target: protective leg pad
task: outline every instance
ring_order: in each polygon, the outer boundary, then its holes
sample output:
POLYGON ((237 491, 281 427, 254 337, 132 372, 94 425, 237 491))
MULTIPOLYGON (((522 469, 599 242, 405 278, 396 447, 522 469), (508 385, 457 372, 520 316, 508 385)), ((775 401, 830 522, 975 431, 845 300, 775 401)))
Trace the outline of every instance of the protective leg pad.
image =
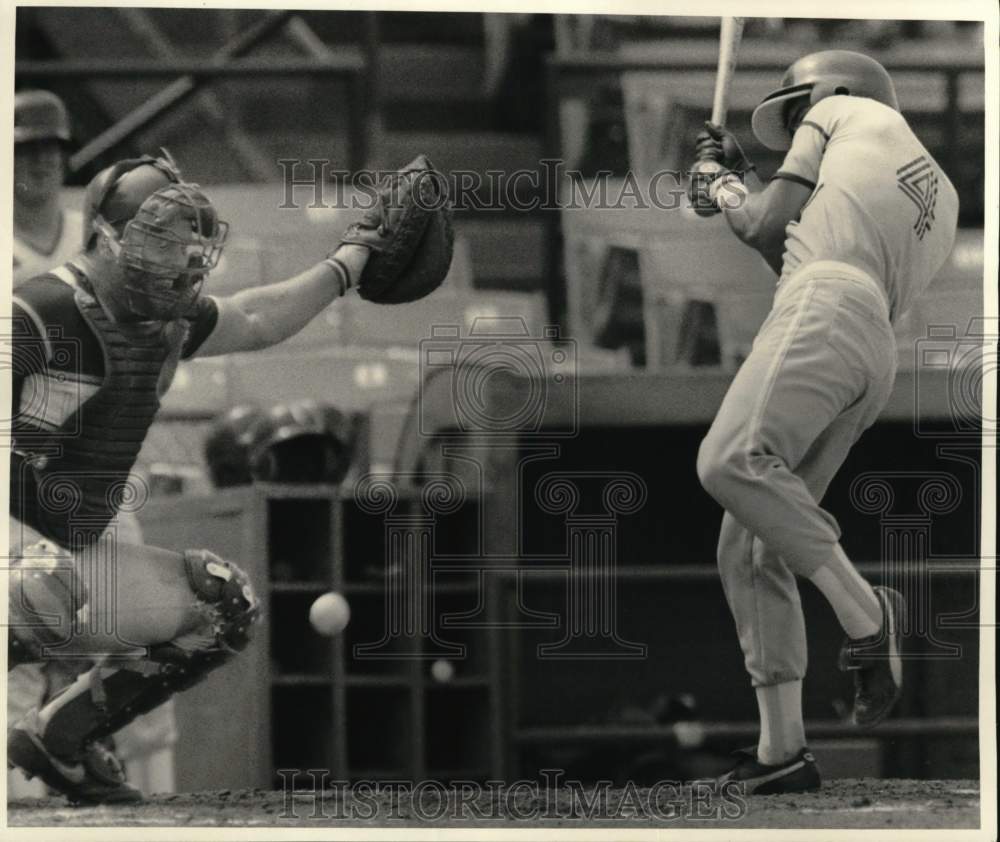
POLYGON ((163 664, 158 672, 137 671, 132 664, 115 668, 107 665, 94 667, 102 673, 95 678, 92 671, 65 691, 66 697, 58 696, 45 706, 53 710, 43 733, 43 739, 49 751, 61 757, 77 758, 88 743, 114 733, 139 716, 153 710, 176 693, 190 688, 205 678, 212 671, 234 656, 230 653, 213 650, 193 653, 185 664, 163 664), (100 693, 94 693, 95 685, 100 687, 100 693))
POLYGON ((71 633, 71 625, 78 609, 82 607, 81 594, 76 592, 77 580, 72 557, 58 546, 44 540, 24 548, 21 557, 14 562, 8 576, 9 631, 8 638, 9 669, 21 663, 43 660, 45 647, 56 646, 66 641, 71 633))
POLYGON ((150 711, 178 692, 188 689, 236 655, 250 640, 252 626, 259 616, 259 605, 247 576, 239 567, 205 550, 191 550, 184 553, 189 583, 197 599, 205 608, 205 626, 173 640, 149 647, 148 661, 105 661, 52 700, 42 712, 46 724, 43 739, 50 751, 64 757, 77 757, 89 742, 113 733, 140 715, 150 711))

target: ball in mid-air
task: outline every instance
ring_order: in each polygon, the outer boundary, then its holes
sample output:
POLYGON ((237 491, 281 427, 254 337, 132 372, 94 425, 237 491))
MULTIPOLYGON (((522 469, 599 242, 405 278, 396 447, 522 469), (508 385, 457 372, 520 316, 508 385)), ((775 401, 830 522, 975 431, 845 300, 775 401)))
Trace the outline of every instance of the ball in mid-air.
POLYGON ((455 674, 455 668, 451 661, 444 659, 437 659, 431 666, 430 670, 432 678, 436 681, 441 683, 445 683, 451 680, 455 674))
POLYGON ((334 636, 343 631, 350 619, 350 608, 348 602, 341 594, 331 591, 320 596, 312 603, 309 613, 309 620, 314 629, 321 634, 328 636, 334 636))

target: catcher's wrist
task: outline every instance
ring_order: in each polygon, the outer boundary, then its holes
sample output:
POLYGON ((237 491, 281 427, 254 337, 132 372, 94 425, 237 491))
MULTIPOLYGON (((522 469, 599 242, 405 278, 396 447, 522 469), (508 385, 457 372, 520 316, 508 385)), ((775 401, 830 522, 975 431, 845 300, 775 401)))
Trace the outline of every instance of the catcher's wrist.
POLYGON ((320 265, 325 265, 333 270, 340 284, 340 289, 339 296, 343 296, 355 284, 345 263, 336 257, 329 256, 322 261, 320 265))

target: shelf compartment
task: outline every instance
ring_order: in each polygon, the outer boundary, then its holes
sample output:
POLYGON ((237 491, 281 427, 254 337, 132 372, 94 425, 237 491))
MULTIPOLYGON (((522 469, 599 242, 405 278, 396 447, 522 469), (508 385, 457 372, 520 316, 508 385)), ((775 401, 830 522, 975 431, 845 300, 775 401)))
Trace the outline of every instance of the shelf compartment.
POLYGON ((332 507, 335 503, 330 499, 304 497, 300 498, 272 498, 267 500, 268 536, 268 556, 271 581, 276 583, 296 581, 331 582, 333 573, 332 507))
POLYGON ((350 769, 411 769, 412 717, 412 693, 408 688, 354 686, 347 688, 347 749, 348 765, 350 769))
POLYGON ((424 642, 425 657, 432 659, 439 657, 450 662, 455 670, 455 680, 485 675, 489 668, 489 632, 484 593, 478 576, 448 574, 450 575, 438 577, 441 587, 435 589, 433 598, 434 638, 424 642))
MULTIPOLYGON (((345 554, 343 561, 343 578, 346 583, 367 582, 379 585, 384 581, 386 574, 386 514, 367 513, 353 501, 344 501, 342 508, 345 554)), ((410 504, 401 499, 393 513, 399 514, 407 509, 410 504)))
MULTIPOLYGON (((334 696, 330 687, 310 685, 274 685, 271 691, 271 742, 275 777, 278 769, 333 769, 333 760, 335 724, 334 696)), ((304 779, 303 785, 308 786, 304 779)))
POLYGON ((349 601, 351 609, 351 620, 340 639, 344 650, 345 671, 354 676, 408 676, 413 672, 414 656, 418 654, 422 643, 421 635, 402 634, 389 617, 384 590, 379 589, 371 592, 349 592, 349 601))
POLYGON ((489 766, 490 738, 492 723, 489 694, 485 688, 439 684, 425 691, 426 766, 430 769, 480 769, 489 766))

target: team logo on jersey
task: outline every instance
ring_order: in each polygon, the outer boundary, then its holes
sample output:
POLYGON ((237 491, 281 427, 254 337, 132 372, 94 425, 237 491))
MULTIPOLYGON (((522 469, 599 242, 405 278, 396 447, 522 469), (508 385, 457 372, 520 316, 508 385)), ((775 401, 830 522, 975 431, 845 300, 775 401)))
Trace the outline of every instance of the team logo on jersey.
POLYGON ((913 227, 917 237, 922 240, 931 227, 934 219, 934 213, 938 192, 938 177, 934 166, 928 157, 921 155, 897 170, 897 182, 899 187, 916 206, 918 214, 913 227))

